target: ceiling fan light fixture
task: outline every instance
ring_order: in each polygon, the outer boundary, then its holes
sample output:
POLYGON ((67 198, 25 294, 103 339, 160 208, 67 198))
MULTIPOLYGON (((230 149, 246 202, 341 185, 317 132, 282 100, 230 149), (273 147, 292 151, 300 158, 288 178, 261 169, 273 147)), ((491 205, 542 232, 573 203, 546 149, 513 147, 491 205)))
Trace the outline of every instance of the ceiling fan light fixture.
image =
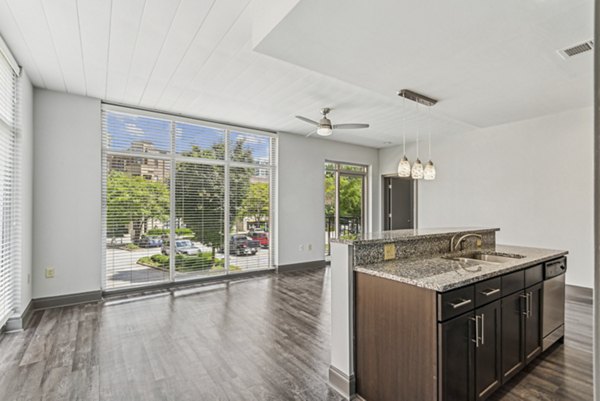
POLYGON ((333 130, 332 129, 331 127, 324 126, 322 126, 317 129, 317 134, 321 136, 329 136, 331 135, 333 130))

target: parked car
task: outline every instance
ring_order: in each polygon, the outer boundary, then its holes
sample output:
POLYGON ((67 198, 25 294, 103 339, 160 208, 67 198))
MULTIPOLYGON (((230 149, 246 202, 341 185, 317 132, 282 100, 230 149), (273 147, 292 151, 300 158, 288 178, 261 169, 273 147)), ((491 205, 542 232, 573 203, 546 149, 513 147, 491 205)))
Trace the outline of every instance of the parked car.
POLYGON ((249 236, 245 234, 233 234, 230 239, 230 254, 234 254, 239 256, 244 255, 255 255, 260 247, 260 243, 258 240, 254 240, 249 236))
POLYGON ((139 240, 137 245, 140 247, 144 248, 161 247, 163 243, 163 240, 158 236, 142 236, 139 240))
POLYGON ((258 231, 260 232, 253 232, 249 233, 249 235, 253 240, 257 240, 262 248, 268 248, 269 246, 269 236, 267 232, 262 232, 258 231))
MULTIPOLYGON (((175 242, 175 249, 177 254, 190 255, 196 255, 200 253, 200 248, 193 245, 192 241, 185 239, 177 239, 175 242)), ((167 240, 162 243, 161 251, 164 255, 168 255, 170 251, 170 242, 167 240)))

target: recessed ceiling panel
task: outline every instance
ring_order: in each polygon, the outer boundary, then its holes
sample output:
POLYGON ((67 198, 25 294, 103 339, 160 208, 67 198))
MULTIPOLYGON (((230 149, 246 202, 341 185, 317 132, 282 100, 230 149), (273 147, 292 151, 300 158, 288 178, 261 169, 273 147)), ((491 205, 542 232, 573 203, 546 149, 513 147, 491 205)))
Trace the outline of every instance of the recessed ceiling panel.
POLYGON ((440 1, 436 0, 380 0, 376 2, 348 2, 344 0, 302 0, 255 46, 255 50, 388 96, 401 88, 408 88, 440 100, 435 107, 437 112, 467 123, 483 127, 536 116, 592 105, 592 51, 575 59, 564 60, 556 52, 563 47, 593 37, 593 0, 552 1, 526 0, 483 1, 477 0, 440 1), (572 103, 565 105, 564 98, 573 99, 572 103), (589 88, 573 96, 583 86, 589 88))

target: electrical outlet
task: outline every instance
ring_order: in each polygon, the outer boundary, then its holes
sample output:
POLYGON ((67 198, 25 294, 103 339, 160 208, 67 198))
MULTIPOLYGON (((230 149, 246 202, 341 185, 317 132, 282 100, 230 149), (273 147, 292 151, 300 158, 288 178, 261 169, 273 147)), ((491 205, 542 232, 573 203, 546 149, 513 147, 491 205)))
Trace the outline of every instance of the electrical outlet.
POLYGON ((307 250, 310 251, 312 250, 312 245, 310 242, 307 246, 307 250))
POLYGON ((390 243, 392 244, 385 244, 384 247, 384 260, 388 260, 395 259, 396 257, 396 247, 394 243, 390 243))
POLYGON ((299 251, 302 252, 304 251, 304 245, 299 245, 299 251))
POLYGON ((47 267, 45 272, 46 278, 54 278, 55 276, 55 269, 52 267, 47 267))
POLYGON ((27 283, 30 284, 31 282, 31 273, 28 273, 27 276, 27 283))

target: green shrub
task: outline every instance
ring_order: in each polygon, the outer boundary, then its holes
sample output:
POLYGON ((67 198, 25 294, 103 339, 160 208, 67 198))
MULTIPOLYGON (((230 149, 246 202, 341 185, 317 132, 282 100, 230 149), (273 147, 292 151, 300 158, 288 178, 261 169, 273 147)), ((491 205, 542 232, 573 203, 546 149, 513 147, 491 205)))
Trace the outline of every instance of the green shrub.
POLYGON ((139 249, 139 246, 136 245, 132 243, 129 243, 124 247, 128 250, 135 250, 139 249))
MULTIPOLYGON (((166 236, 170 234, 170 230, 168 229, 152 228, 152 229, 147 230, 146 235, 151 236, 161 236, 165 235, 166 236)), ((189 228, 184 227, 175 229, 176 235, 184 237, 195 237, 195 233, 189 228)))
POLYGON ((162 267, 169 267, 169 256, 160 254, 155 254, 150 257, 151 261, 158 265, 162 267))
POLYGON ((167 235, 169 234, 169 230, 168 229, 152 228, 153 229, 149 229, 146 233, 146 235, 151 236, 158 236, 167 235))
MULTIPOLYGON (((175 263, 176 271, 186 271, 209 270, 215 272, 224 270, 225 260, 223 259, 215 259, 213 264, 211 252, 207 252, 192 256, 177 254, 175 263)), ((168 255, 156 254, 155 255, 142 257, 138 259, 137 263, 142 265, 165 269, 169 268, 170 259, 168 255)), ((241 268, 235 265, 230 265, 230 271, 241 271, 241 268)))

